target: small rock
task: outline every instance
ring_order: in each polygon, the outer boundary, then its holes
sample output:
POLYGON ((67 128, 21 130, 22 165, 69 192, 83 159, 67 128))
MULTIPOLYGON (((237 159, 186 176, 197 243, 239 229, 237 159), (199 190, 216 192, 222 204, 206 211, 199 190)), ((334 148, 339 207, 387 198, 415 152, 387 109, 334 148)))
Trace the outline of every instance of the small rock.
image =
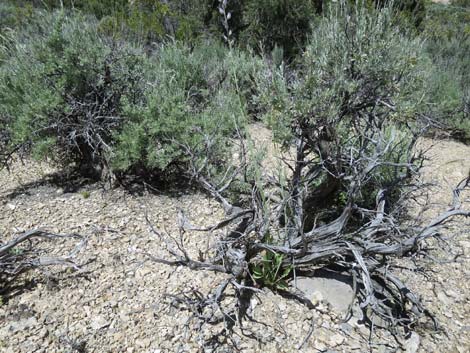
POLYGON ((453 313, 449 311, 446 311, 442 314, 446 317, 452 319, 453 317, 453 313))
POLYGON ((145 339, 138 339, 135 341, 136 345, 142 348, 148 348, 150 346, 151 342, 152 341, 148 338, 143 338, 145 339))
POLYGON ((416 353, 418 350, 420 343, 420 337, 417 333, 413 332, 410 337, 406 340, 404 345, 405 351, 405 353, 416 353))
POLYGON ((314 306, 316 306, 320 304, 323 300, 322 292, 316 291, 312 294, 311 299, 311 301, 314 306))
POLYGON ((45 328, 44 328, 40 330, 39 335, 40 339, 44 339, 49 335, 49 331, 45 328))
POLYGON ((464 248, 470 248, 470 241, 461 240, 460 242, 459 240, 460 245, 464 248))
POLYGON ((115 334, 114 332, 113 339, 116 343, 117 342, 123 341, 126 336, 125 335, 123 332, 116 332, 115 334))
POLYGON ((11 203, 7 203, 7 207, 11 210, 15 210, 16 207, 17 206, 11 203))
POLYGON ((437 299, 438 297, 439 301, 446 305, 448 305, 452 304, 453 300, 447 296, 444 292, 438 292, 437 295, 437 299))
POLYGON ((252 297, 254 298, 251 298, 250 303, 250 307, 253 312, 258 304, 258 300, 257 302, 256 298, 252 297))
POLYGON ((30 317, 30 318, 18 321, 14 321, 10 323, 9 330, 9 331, 14 333, 20 331, 24 331, 30 328, 35 326, 37 323, 37 319, 34 317, 30 317))
POLYGON ((326 345, 322 342, 321 341, 317 341, 316 343, 315 341, 315 349, 319 351, 324 351, 326 349, 326 345))
POLYGON ((378 347, 377 352, 378 353, 388 353, 387 350, 386 346, 384 345, 382 345, 378 347))
POLYGON ((337 333, 335 334, 333 334, 330 338, 330 342, 333 344, 331 345, 337 346, 343 344, 345 340, 345 338, 341 335, 337 333))
POLYGON ((445 294, 448 296, 452 298, 458 298, 459 294, 455 291, 451 289, 448 290, 447 291, 446 289, 445 294))
POLYGON ((108 326, 109 326, 109 322, 103 317, 101 316, 97 316, 92 320, 91 324, 91 328, 94 330, 99 330, 108 326))
POLYGON ((350 324, 346 323, 341 323, 340 325, 340 329, 344 332, 348 334, 350 334, 353 328, 350 324))
POLYGON ((354 297, 352 286, 352 280, 349 276, 325 271, 318 271, 318 277, 309 278, 307 277, 301 277, 297 278, 297 288, 301 291, 308 297, 310 297, 314 305, 321 301, 325 301, 331 304, 332 308, 337 311, 343 313, 347 311, 354 297))

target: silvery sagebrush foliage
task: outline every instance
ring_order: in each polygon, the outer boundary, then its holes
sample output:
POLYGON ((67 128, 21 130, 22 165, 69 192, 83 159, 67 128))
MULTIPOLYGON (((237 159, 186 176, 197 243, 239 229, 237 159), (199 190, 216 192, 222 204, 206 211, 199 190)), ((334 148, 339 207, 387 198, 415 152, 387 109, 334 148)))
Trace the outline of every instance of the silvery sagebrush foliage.
MULTIPOLYGON (((153 227, 152 231, 167 246, 168 258, 151 257, 157 262, 177 266, 185 265, 192 269, 225 273, 225 279, 207 295, 190 290, 168 295, 171 304, 192 313, 200 326, 223 324, 225 334, 230 335, 237 324, 243 333, 243 319, 247 317, 250 299, 264 285, 289 298, 294 298, 312 309, 315 305, 296 290, 294 277, 307 275, 320 268, 350 276, 358 302, 372 330, 378 324, 398 335, 414 327, 422 317, 434 318, 418 297, 397 277, 394 266, 396 258, 426 255, 425 240, 437 236, 447 221, 456 216, 470 216, 470 212, 459 209, 458 197, 463 188, 468 187, 470 179, 463 180, 454 191, 454 202, 448 211, 426 224, 420 217, 409 219, 406 210, 409 200, 424 189, 417 179, 423 158, 415 143, 425 127, 419 118, 425 79, 420 63, 425 59, 420 41, 402 32, 395 25, 395 11, 388 7, 372 10, 357 3, 353 5, 342 2, 331 7, 327 15, 316 23, 305 51, 296 70, 277 60, 256 75, 259 89, 258 103, 263 106, 264 119, 273 129, 276 140, 289 152, 282 160, 289 172, 263 170, 254 151, 250 151, 243 139, 239 139, 239 164, 227 168, 224 183, 214 180, 209 170, 195 158, 188 160, 194 179, 223 206, 226 216, 220 222, 207 227, 196 227, 181 212, 179 235, 166 234, 153 227), (199 258, 190 256, 185 247, 187 232, 205 231, 215 240, 204 249, 199 249, 199 258), (230 187, 242 181, 250 187, 233 200, 229 195, 230 187)), ((262 340, 261 336, 251 331, 250 336, 262 340)))
POLYGON ((429 4, 426 14, 426 18, 422 35, 426 40, 426 51, 430 59, 427 69, 428 73, 429 115, 434 118, 446 128, 450 129, 454 137, 460 138, 464 141, 470 141, 470 62, 467 55, 470 50, 470 2, 467 0, 453 1, 452 6, 446 6, 442 4, 429 4))
POLYGON ((72 163, 84 174, 96 177, 106 177, 111 174, 140 173, 156 174, 176 169, 185 164, 185 157, 180 142, 191 142, 191 146, 204 145, 203 132, 214 137, 217 142, 214 165, 218 164, 228 149, 228 141, 237 129, 243 129, 251 99, 252 78, 262 62, 249 53, 229 49, 217 43, 206 41, 193 49, 181 43, 170 42, 156 46, 155 51, 149 55, 131 43, 106 36, 98 31, 96 19, 73 13, 58 12, 51 15, 41 14, 35 24, 20 31, 6 44, 1 54, 6 57, 0 69, 1 80, 0 89, 3 159, 8 160, 17 150, 22 150, 40 159, 48 158, 65 167, 72 163))
POLYGON ((113 42, 97 34, 94 19, 77 15, 71 16, 57 12, 52 14, 40 13, 34 24, 17 33, 14 39, 4 48, 5 58, 0 69, 0 98, 1 104, 0 113, 4 122, 3 128, 8 131, 10 147, 14 150, 19 148, 27 150, 39 158, 48 158, 64 165, 74 162, 93 173, 95 169, 103 168, 107 164, 106 155, 112 144, 112 134, 122 123, 122 109, 124 101, 136 103, 140 98, 142 87, 143 68, 144 57, 141 51, 126 43, 113 42))
POLYGON ((163 171, 167 168, 182 166, 184 170, 188 157, 186 151, 187 146, 203 160, 213 160, 212 166, 216 169, 223 166, 230 150, 230 138, 234 136, 238 130, 242 130, 247 122, 247 110, 250 104, 250 88, 252 84, 252 79, 262 62, 249 54, 234 49, 230 50, 218 43, 209 43, 191 49, 181 44, 162 45, 152 60, 152 74, 148 81, 148 86, 144 94, 145 105, 127 105, 125 111, 128 120, 116 138, 116 144, 112 154, 113 165, 118 169, 124 170, 135 167, 141 167, 163 171), (207 136, 211 137, 210 154, 204 152, 208 141, 207 136))

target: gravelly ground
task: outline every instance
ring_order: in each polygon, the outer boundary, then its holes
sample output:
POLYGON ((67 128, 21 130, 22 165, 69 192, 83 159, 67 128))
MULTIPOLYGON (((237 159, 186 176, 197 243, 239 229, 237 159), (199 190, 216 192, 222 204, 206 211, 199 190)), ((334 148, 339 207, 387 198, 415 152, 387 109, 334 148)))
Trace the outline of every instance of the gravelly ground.
MULTIPOLYGON (((82 272, 73 272, 53 267, 33 274, 34 281, 28 288, 0 307, 0 352, 211 352, 203 343, 222 327, 207 329, 196 335, 189 313, 173 309, 163 295, 193 287, 205 293, 223 277, 205 272, 192 272, 185 268, 172 268, 151 262, 145 253, 162 254, 162 244, 149 233, 145 218, 146 213, 155 225, 170 232, 175 231, 178 209, 184 209, 190 219, 201 225, 213 224, 222 214, 220 207, 205 196, 191 190, 176 191, 171 193, 133 193, 120 189, 105 191, 98 185, 84 185, 75 190, 43 180, 55 170, 46 165, 29 162, 15 165, 12 173, 0 172, 0 234, 8 234, 37 227, 63 233, 77 232, 88 236, 88 245, 77 257, 78 262, 87 264, 82 272)), ((399 351, 394 340, 384 332, 374 338, 372 346, 368 347, 368 331, 358 323, 341 324, 337 313, 322 314, 328 307, 322 304, 319 311, 311 311, 266 290, 252 301, 251 312, 256 321, 268 323, 246 322, 246 333, 257 332, 259 339, 249 339, 237 329, 233 339, 242 352, 295 352, 314 323, 315 331, 300 351, 362 352, 371 350, 377 352, 399 351)), ((436 315, 444 330, 437 332, 420 329, 406 342, 405 349, 424 352, 466 352, 470 350, 469 288, 470 222, 459 219, 455 222, 454 229, 448 236, 456 234, 449 242, 450 250, 464 252, 456 261, 436 266, 428 279, 413 272, 405 271, 400 276, 421 293, 424 301, 436 315)), ((422 146, 435 145, 427 152, 431 162, 424 170, 423 179, 438 182, 430 196, 433 203, 429 215, 444 209, 449 202, 450 189, 470 171, 470 147, 455 142, 423 140, 422 146)), ((50 254, 66 254, 73 248, 74 242, 66 240, 43 245, 50 254)), ((209 240, 201 234, 189 234, 188 246, 195 251, 197 247, 205 248, 209 240)), ((257 133, 260 141, 270 141, 261 127, 257 133)), ((234 352, 233 343, 219 351, 234 352)), ((469 195, 464 195, 466 208, 470 205, 469 195)), ((443 256, 437 250, 435 256, 443 256)))

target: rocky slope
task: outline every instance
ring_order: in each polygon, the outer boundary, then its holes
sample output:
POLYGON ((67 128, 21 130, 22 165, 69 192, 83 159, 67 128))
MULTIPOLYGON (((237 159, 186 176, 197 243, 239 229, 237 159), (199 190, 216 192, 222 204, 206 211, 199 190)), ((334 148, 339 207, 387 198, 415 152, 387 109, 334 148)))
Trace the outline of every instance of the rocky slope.
MULTIPOLYGON (((199 225, 208 225, 220 218, 222 211, 216 203, 193 190, 164 191, 139 189, 132 191, 120 189, 104 190, 100 185, 74 184, 49 177, 55 170, 48 165, 28 162, 14 165, 11 173, 0 171, 0 234, 9 236, 13 233, 37 227, 63 233, 77 232, 87 236, 88 244, 76 257, 76 261, 84 265, 81 271, 72 271, 62 268, 49 268, 30 274, 24 287, 6 303, 0 306, 0 352, 7 352, 210 352, 233 352, 237 346, 242 352, 362 352, 371 350, 375 352, 468 352, 470 348, 470 284, 470 222, 462 219, 455 220, 452 230, 446 233, 448 250, 459 256, 438 266, 425 264, 428 278, 405 268, 401 276, 422 295, 424 302, 436 315, 443 329, 435 333, 422 326, 400 345, 388 333, 380 332, 370 340, 367 329, 354 319, 347 323, 342 323, 341 303, 334 302, 339 292, 347 289, 336 288, 332 294, 318 286, 309 294, 319 303, 318 310, 309 311, 304 307, 266 290, 251 301, 250 313, 254 320, 245 323, 244 331, 237 329, 230 342, 221 333, 222 326, 204 327, 198 334, 189 312, 175 309, 165 294, 196 290, 207 293, 222 276, 204 272, 192 272, 184 267, 173 268, 152 262, 149 255, 163 255, 164 245, 149 232, 146 215, 157 228, 175 233, 179 209, 184 209, 188 217, 199 225), (208 342, 210 338, 226 344, 215 351, 208 342)), ((470 170, 470 147, 451 141, 422 140, 421 144, 428 149, 429 160, 423 174, 424 180, 436 182, 430 196, 429 217, 444 209, 450 201, 451 190, 470 170)), ((66 255, 75 247, 72 240, 40 244, 48 254, 66 255)), ((188 246, 195 251, 197 247, 204 249, 210 241, 202 234, 193 233, 188 236, 188 246)), ((269 144, 270 138, 260 126, 253 131, 259 136, 259 143, 269 144)), ((432 255, 448 261, 452 255, 436 249, 432 255)), ((470 198, 468 192, 464 197, 464 207, 470 208, 470 198)), ((412 261, 403 261, 403 267, 415 269, 412 261)))

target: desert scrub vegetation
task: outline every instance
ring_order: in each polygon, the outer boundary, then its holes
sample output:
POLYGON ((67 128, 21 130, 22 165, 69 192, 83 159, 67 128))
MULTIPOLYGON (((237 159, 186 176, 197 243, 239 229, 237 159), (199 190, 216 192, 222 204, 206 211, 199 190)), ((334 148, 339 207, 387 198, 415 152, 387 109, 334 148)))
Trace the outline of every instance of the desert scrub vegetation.
POLYGON ((423 35, 426 40, 426 50, 432 62, 429 72, 430 109, 436 119, 452 130, 453 135, 467 142, 470 138, 470 118, 469 114, 470 100, 470 63, 468 56, 470 49, 470 1, 454 1, 448 6, 441 4, 429 4, 427 11, 423 35))
MULTIPOLYGON (((457 187, 453 207, 425 226, 420 218, 409 219, 405 210, 410 195, 423 187, 416 178, 423 158, 415 143, 425 127, 420 112, 425 106, 420 98, 425 92, 426 76, 422 64, 427 62, 422 41, 398 28, 394 10, 387 6, 376 10, 362 6, 341 3, 333 7, 317 22, 296 68, 273 62, 257 74, 258 95, 256 99, 263 112, 263 119, 272 127, 276 141, 292 153, 281 160, 289 171, 253 169, 256 152, 250 150, 240 140, 240 165, 227 167, 227 181, 222 184, 212 178, 210 169, 194 160, 192 167, 193 178, 221 203, 226 213, 226 218, 208 228, 197 228, 181 214, 179 237, 151 228, 167 247, 169 257, 153 259, 168 265, 184 265, 194 270, 207 270, 229 274, 228 278, 205 297, 187 292, 172 297, 174 306, 196 313, 194 317, 203 325, 223 322, 226 332, 244 319, 250 298, 259 291, 259 286, 266 286, 289 298, 293 298, 313 309, 315 305, 295 289, 293 278, 322 267, 351 276, 355 292, 366 319, 373 326, 377 321, 397 334, 415 325, 426 316, 433 321, 432 314, 397 276, 394 267, 394 259, 415 254, 426 239, 436 236, 446 221, 456 215, 470 216, 468 212, 459 209, 458 194, 470 181, 464 179, 457 187), (207 252, 200 249, 198 259, 191 257, 185 247, 185 231, 210 231, 225 229, 207 252), (226 195, 231 185, 241 182, 250 186, 245 192, 240 191, 235 201, 226 195)), ((206 144, 206 153, 210 154, 210 144, 206 144)))
MULTIPOLYGON (((191 1, 179 0, 55 0, 33 1, 22 0, 14 3, 6 1, 10 10, 5 21, 17 25, 22 21, 22 12, 33 12, 33 8, 54 9, 62 8, 68 11, 77 11, 95 16, 99 22, 98 30, 111 36, 136 41, 149 48, 156 42, 161 42, 169 38, 183 41, 192 45, 199 43, 210 37, 218 40, 222 38, 224 27, 220 17, 218 0, 195 0, 191 1)), ((313 18, 322 12, 324 0, 300 0, 296 1, 280 0, 231 0, 226 3, 226 10, 230 13, 231 31, 239 47, 253 49, 259 52, 270 51, 276 46, 283 49, 286 58, 293 59, 303 48, 313 18)))
MULTIPOLYGON (((226 274, 223 281, 206 296, 193 292, 171 295, 177 307, 192 312, 201 325, 223 323, 227 335, 235 325, 242 325, 251 296, 266 286, 313 309, 314 304, 295 289, 293 278, 323 268, 351 276, 355 294, 372 328, 377 319, 395 333, 414 327, 423 316, 434 319, 430 312, 396 275, 395 259, 425 253, 424 240, 435 236, 451 217, 470 215, 459 208, 458 193, 470 183, 463 179, 454 192, 454 202, 448 211, 424 226, 419 216, 411 220, 406 210, 410 196, 423 189, 418 178, 423 156, 415 144, 435 119, 464 131, 468 115, 465 90, 467 80, 463 41, 442 41, 422 19, 404 24, 416 12, 422 13, 422 2, 376 3, 357 2, 219 1, 206 2, 198 9, 179 1, 140 1, 105 1, 43 2, 42 6, 28 7, 28 17, 8 17, 1 25, 8 30, 2 35, 0 57, 0 155, 4 166, 17 154, 51 161, 64 168, 72 166, 83 175, 106 180, 128 176, 176 177, 196 184, 221 204, 226 216, 216 224, 203 228, 195 226, 181 212, 179 234, 166 234, 149 223, 150 228, 169 252, 166 258, 151 257, 157 262, 226 274), (274 142, 287 152, 274 170, 262 169, 262 153, 254 147, 245 127, 254 120, 260 120, 272 130, 274 142), (191 257, 185 242, 188 230, 207 232, 217 240, 207 249, 199 249, 197 259, 191 257)), ((2 6, 0 10, 15 14, 14 7, 2 6)))
POLYGON ((149 87, 144 94, 146 105, 127 105, 126 112, 127 120, 121 131, 116 137, 117 141, 112 158, 117 169, 126 170, 133 167, 140 167, 162 171, 171 165, 183 164, 188 156, 186 152, 188 148, 194 151, 204 147, 207 142, 204 136, 212 136, 212 153, 209 157, 201 151, 195 152, 197 156, 213 159, 215 164, 220 164, 229 151, 229 137, 233 136, 246 125, 250 99, 251 80, 261 63, 248 54, 234 50, 228 51, 223 45, 211 44, 198 47, 191 50, 184 45, 163 45, 158 51, 152 71, 154 76, 149 83, 149 87))
MULTIPOLYGON (((183 41, 191 45, 196 45, 209 37, 218 40, 223 37, 224 25, 219 12, 220 0, 195 0, 191 1, 177 0, 50 0, 36 1, 32 0, 6 1, 2 8, 5 17, 0 24, 18 27, 28 21, 35 9, 41 8, 49 10, 61 8, 67 11, 89 14, 96 17, 99 23, 98 30, 110 36, 138 42, 149 51, 155 42, 163 42, 170 38, 183 41)), ((270 52, 275 48, 281 48, 285 59, 292 61, 304 50, 307 37, 317 18, 321 17, 330 4, 335 2, 320 0, 300 0, 296 1, 284 0, 231 0, 226 2, 225 7, 230 16, 230 26, 231 34, 236 40, 236 45, 240 48, 254 50, 261 54, 270 52)), ((420 28, 425 16, 425 0, 372 1, 363 2, 370 8, 392 5, 397 11, 397 17, 403 25, 420 28)))
POLYGON ((137 104, 143 88, 144 57, 139 50, 126 43, 112 43, 97 35, 95 23, 90 19, 80 16, 70 17, 57 13, 51 15, 42 13, 36 24, 17 33, 3 49, 4 57, 0 70, 1 82, 0 107, 3 123, 3 129, 8 137, 8 143, 13 150, 18 149, 27 150, 37 158, 49 157, 54 161, 65 164, 75 162, 82 171, 86 174, 104 166, 105 154, 111 141, 112 133, 120 124, 120 117, 124 104, 137 104))
POLYGON ((222 44, 208 42, 192 50, 182 43, 172 42, 155 47, 155 54, 150 57, 141 49, 125 41, 120 41, 101 34, 97 29, 98 23, 92 18, 77 14, 69 17, 61 11, 50 15, 41 13, 39 21, 26 30, 22 30, 5 42, 2 52, 0 95, 3 138, 5 147, 3 157, 8 159, 13 151, 22 150, 40 159, 47 158, 63 166, 73 164, 85 175, 100 177, 116 172, 128 172, 137 170, 141 173, 162 172, 169 167, 184 163, 181 142, 194 146, 202 144, 202 132, 217 136, 219 158, 230 135, 245 125, 251 94, 251 80, 260 64, 260 60, 247 53, 227 49, 222 44))
MULTIPOLYGON (((414 143, 414 135, 419 130, 418 115, 424 106, 421 100, 426 78, 421 67, 426 61, 422 51, 423 43, 418 39, 413 39, 394 25, 394 11, 387 9, 379 12, 373 17, 365 7, 357 7, 352 11, 348 20, 338 20, 343 9, 331 9, 332 14, 317 23, 311 34, 310 39, 297 70, 293 73, 283 66, 272 67, 260 76, 259 84, 261 88, 260 102, 264 102, 266 111, 263 118, 272 129, 275 137, 283 146, 302 145, 304 150, 298 152, 302 159, 297 167, 303 169, 314 154, 319 154, 329 167, 321 173, 318 166, 314 166, 316 177, 310 182, 316 186, 317 200, 306 200, 307 203, 316 203, 326 199, 332 200, 347 189, 342 183, 355 182, 355 178, 339 177, 349 163, 346 159, 340 163, 333 158, 347 151, 370 154, 375 153, 379 140, 375 140, 375 135, 382 135, 385 145, 390 143, 380 156, 385 160, 367 179, 358 195, 367 203, 374 200, 379 189, 388 189, 387 196, 396 195, 394 188, 394 176, 408 173, 398 167, 403 162, 410 161, 407 156, 414 143), (363 137, 370 123, 376 126, 371 136, 363 137)), ((303 174, 298 169, 298 178, 303 174)), ((398 190, 404 185, 396 185, 398 190)))

